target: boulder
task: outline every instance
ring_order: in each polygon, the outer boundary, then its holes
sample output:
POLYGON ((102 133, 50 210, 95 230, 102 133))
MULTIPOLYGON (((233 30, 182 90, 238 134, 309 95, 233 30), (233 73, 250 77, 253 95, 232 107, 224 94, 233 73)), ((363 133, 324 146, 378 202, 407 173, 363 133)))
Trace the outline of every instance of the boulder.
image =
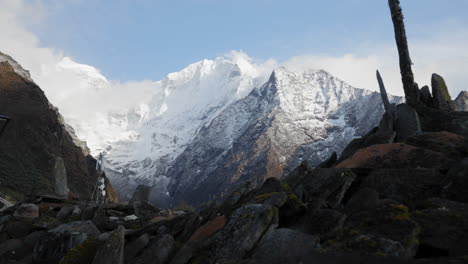
POLYGON ((357 176, 352 171, 347 169, 328 168, 317 168, 315 169, 302 167, 306 165, 302 165, 296 169, 285 179, 285 183, 289 185, 296 194, 298 198, 308 204, 309 208, 313 209, 317 209, 321 207, 335 208, 340 205, 345 193, 357 176))
POLYGON ((421 227, 421 233, 419 240, 421 245, 417 256, 422 258, 427 257, 456 256, 464 256, 468 255, 468 223, 468 204, 460 203, 442 199, 430 199, 427 203, 427 209, 416 211, 413 215, 414 220, 418 222, 421 227))
POLYGON ((70 191, 68 187, 67 179, 67 175, 65 165, 63 159, 60 157, 56 157, 55 162, 54 168, 52 173, 55 180, 54 190, 56 195, 64 197, 67 197, 70 191))
POLYGON ((117 229, 111 234, 109 238, 104 245, 103 245, 97 250, 96 254, 92 263, 95 264, 123 264, 124 262, 125 233, 125 229, 123 226, 119 225, 117 229))
POLYGON ((400 203, 404 203, 413 208, 415 207, 418 202, 433 197, 440 195, 445 177, 438 169, 411 169, 375 169, 362 181, 361 186, 363 188, 369 188, 377 191, 381 198, 385 198, 394 200, 400 203))
POLYGON ((449 170, 447 174, 446 184, 444 185, 441 196, 444 198, 459 202, 468 203, 468 158, 466 158, 458 164, 449 170))
POLYGON ((427 168, 448 169, 453 165, 454 161, 450 159, 443 154, 438 152, 401 143, 395 143, 393 144, 382 144, 370 146, 359 150, 352 156, 336 165, 335 168, 416 168, 414 167, 427 168))
POLYGON ((34 219, 39 217, 39 209, 37 205, 30 203, 26 203, 22 204, 16 209, 13 216, 19 219, 34 219))
POLYGON ((300 219, 292 228, 300 231, 306 233, 313 235, 321 239, 325 239, 330 237, 336 235, 338 231, 342 228, 347 216, 335 210, 327 209, 320 209, 307 212, 308 213, 300 218, 300 219))
POLYGON ((132 204, 138 201, 141 202, 148 202, 151 189, 151 187, 144 185, 138 185, 132 197, 129 202, 129 204, 132 204))
POLYGON ((34 230, 34 227, 31 222, 27 221, 11 221, 7 223, 6 224, 3 231, 8 234, 11 238, 20 238, 24 237, 34 230))
POLYGON ((445 81, 442 77, 434 73, 431 80, 432 86, 432 93, 434 102, 434 106, 439 109, 447 111, 454 111, 454 106, 445 81))
POLYGON ((125 245, 124 255, 125 259, 125 263, 133 263, 130 261, 141 252, 148 244, 150 240, 150 239, 149 235, 145 233, 139 237, 135 240, 125 245))
POLYGON ((276 228, 278 224, 278 210, 272 206, 259 204, 248 204, 237 209, 232 215, 228 223, 224 229, 213 237, 213 241, 215 256, 213 258, 221 262, 227 260, 234 261, 242 259, 249 251, 253 249, 256 244, 261 237, 267 230, 276 228))
POLYGON ((203 240, 208 238, 220 230, 223 229, 226 224, 226 217, 224 216, 218 216, 213 219, 213 220, 209 221, 197 229, 193 234, 190 239, 190 240, 195 241, 203 240))
POLYGON ((150 241, 149 246, 145 248, 143 252, 130 263, 136 264, 157 263, 167 263, 169 257, 174 250, 176 243, 173 237, 169 234, 165 234, 150 241))
POLYGON ((400 142, 410 136, 421 133, 421 126, 418 114, 412 107, 407 104, 400 104, 396 107, 395 122, 396 140, 400 142))
POLYGON ((451 159, 460 160, 468 156, 468 138, 457 134, 445 131, 438 132, 427 132, 407 138, 405 141, 406 144, 418 147, 423 148, 442 153, 451 159))
POLYGON ((58 213, 57 214, 56 218, 59 220, 64 220, 70 217, 73 212, 75 208, 75 206, 73 205, 67 205, 63 207, 62 207, 58 213))
POLYGON ((355 192, 346 204, 345 211, 347 214, 351 215, 358 212, 367 210, 375 208, 379 203, 379 193, 375 190, 370 188, 362 187, 364 188, 360 188, 356 193, 355 192))
POLYGON ((426 105, 426 106, 430 107, 434 107, 434 101, 431 94, 428 86, 423 86, 420 90, 420 101, 426 105))
POLYGON ((319 238, 314 236, 290 229, 284 228, 272 230, 265 234, 252 254, 253 263, 267 263, 271 264, 294 263, 303 263, 300 261, 304 261, 304 256, 315 250, 319 247, 319 238))

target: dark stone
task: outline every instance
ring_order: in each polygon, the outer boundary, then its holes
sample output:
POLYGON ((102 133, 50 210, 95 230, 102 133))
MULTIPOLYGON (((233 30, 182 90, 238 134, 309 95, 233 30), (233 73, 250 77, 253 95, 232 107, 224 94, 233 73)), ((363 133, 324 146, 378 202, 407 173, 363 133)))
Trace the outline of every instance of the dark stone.
POLYGON ((6 224, 4 231, 5 232, 12 238, 20 238, 25 236, 29 234, 34 228, 35 227, 31 223, 23 221, 11 221, 6 224))
POLYGON ((468 225, 468 205, 463 203, 440 199, 430 199, 427 203, 429 208, 418 211, 413 214, 413 218, 418 222, 421 227, 421 234, 419 238, 421 245, 432 248, 434 250, 444 251, 447 252, 448 256, 464 256, 468 255, 468 225))
POLYGON ((464 112, 468 112, 468 91, 462 91, 457 97, 454 101, 454 106, 456 111, 464 112))
POLYGON ((444 187, 442 191, 442 197, 448 199, 464 203, 468 203, 468 158, 466 158, 456 166, 449 170, 446 181, 447 183, 444 187))
POLYGON ((351 215, 358 212, 375 208, 379 203, 379 194, 376 190, 369 188, 364 187, 364 188, 359 189, 349 200, 346 204, 345 211, 347 214, 351 215))
POLYGON ((175 248, 175 241, 173 237, 169 234, 165 234, 150 241, 149 245, 139 256, 134 259, 131 263, 135 264, 158 263, 166 263, 169 259, 170 256, 173 252, 175 248))
POLYGON ((131 199, 130 198, 129 204, 133 204, 133 203, 138 201, 141 202, 148 202, 151 189, 151 187, 144 185, 138 185, 131 199))
POLYGON ((123 264, 124 262, 125 232, 125 228, 120 225, 111 235, 104 245, 101 246, 96 253, 95 257, 92 264, 123 264))
POLYGON ((432 93, 435 107, 441 110, 448 111, 455 111, 454 106, 445 81, 442 77, 434 73, 431 80, 432 84, 432 93))
POLYGON ((314 169, 301 166, 293 171, 285 180, 285 181, 297 195, 299 199, 309 204, 309 208, 316 209, 323 207, 330 208, 335 208, 340 205, 345 193, 348 189, 356 177, 356 176, 351 170, 345 169, 338 169, 332 168, 328 169, 318 168, 314 169))
POLYGON ((378 69, 376 73, 380 91, 382 102, 384 106, 385 112, 387 112, 388 113, 392 111, 391 108, 391 107, 386 90, 381 76, 379 70, 378 72, 378 69))
POLYGON ((418 201, 425 200, 431 197, 439 196, 442 190, 442 183, 446 177, 436 169, 377 169, 372 171, 368 177, 363 180, 361 187, 374 189, 379 193, 380 197, 394 200, 400 203, 404 203, 414 208, 418 202, 418 201))
POLYGON ((139 237, 135 240, 129 243, 125 246, 124 257, 125 255, 125 263, 134 263, 130 261, 136 256, 148 245, 150 238, 148 234, 143 234, 143 235, 139 237))
POLYGON ((37 205, 29 203, 26 203, 22 204, 16 209, 14 213, 14 217, 20 219, 34 219, 39 217, 39 209, 37 206, 37 205))
POLYGON ((430 107, 434 107, 434 102, 428 86, 423 86, 420 91, 420 101, 426 105, 426 106, 430 107))
POLYGON ((81 220, 89 220, 93 219, 95 212, 97 208, 96 206, 92 205, 88 205, 83 211, 81 216, 81 220))
POLYGON ((338 231, 342 228, 347 216, 335 210, 327 209, 320 209, 318 210, 310 211, 299 220, 292 228, 300 231, 306 233, 317 236, 321 239, 325 239, 330 237, 336 235, 338 231))
POLYGON ((307 254, 319 247, 319 238, 295 230, 284 228, 271 230, 263 237, 254 251, 252 257, 255 263, 268 263, 272 264, 295 263, 300 263, 307 254))
POLYGON ((161 211, 161 210, 157 208, 146 202, 143 202, 137 201, 133 203, 134 213, 136 216, 145 221, 147 221, 153 218, 162 212, 161 211))
POLYGON ((408 137, 417 134, 421 133, 421 126, 419 118, 417 113, 412 107, 407 104, 399 104, 396 109, 395 122, 396 139, 400 142, 404 140, 408 137))

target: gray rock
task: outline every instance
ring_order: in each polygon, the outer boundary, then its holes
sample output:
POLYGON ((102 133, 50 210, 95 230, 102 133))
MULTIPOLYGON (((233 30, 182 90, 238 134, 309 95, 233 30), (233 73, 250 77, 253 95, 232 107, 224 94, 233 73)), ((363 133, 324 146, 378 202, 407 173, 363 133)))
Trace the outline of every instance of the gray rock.
POLYGON ((282 206, 285 204, 288 198, 287 194, 284 192, 274 192, 276 193, 272 193, 272 195, 267 198, 264 202, 265 205, 269 205, 280 208, 282 206))
POLYGON ((37 206, 37 205, 29 203, 26 203, 22 204, 16 209, 13 216, 19 219, 34 219, 38 217, 39 217, 39 209, 37 206))
POLYGON ((301 263, 305 256, 318 247, 319 247, 319 238, 314 236, 290 229, 284 228, 276 229, 269 232, 263 236, 256 249, 254 250, 252 258, 255 263, 283 264, 284 263, 301 263))
POLYGON ((123 264, 124 262, 125 232, 125 228, 120 225, 118 227, 111 235, 104 245, 101 246, 96 253, 95 257, 92 264, 123 264))
POLYGON ((132 197, 129 202, 129 204, 132 204, 138 201, 147 203, 148 202, 151 189, 151 187, 144 185, 138 185, 132 197))
POLYGON ((395 129, 398 141, 402 141, 407 138, 411 136, 416 134, 421 133, 421 126, 418 114, 412 107, 407 104, 401 104, 397 106, 396 111, 395 129))
POLYGON ((81 214, 82 212, 80 208, 78 207, 80 206, 74 206, 74 208, 71 214, 71 217, 75 219, 79 219, 81 218, 81 214))
POLYGON ((111 234, 108 232, 104 232, 106 233, 101 233, 97 238, 97 240, 103 242, 107 241, 107 240, 110 236, 111 234))
POLYGON ((93 205, 88 205, 83 211, 81 217, 82 220, 89 220, 93 219, 95 212, 97 208, 97 207, 93 205))
POLYGON ((61 208, 57 214, 56 218, 59 220, 64 220, 70 217, 73 212, 75 208, 75 206, 71 205, 66 205, 61 208))
POLYGON ((216 256, 215 258, 222 262, 222 260, 240 260, 251 250, 252 250, 256 243, 267 230, 276 228, 278 224, 278 210, 274 207, 268 205, 256 204, 251 204, 238 208, 232 215, 229 222, 223 230, 219 232, 213 237, 214 241, 216 256))
POLYGON ((152 240, 147 248, 136 258, 131 262, 134 264, 141 264, 152 263, 159 264, 166 263, 169 259, 170 254, 174 251, 175 247, 175 241, 173 237, 169 234, 165 234, 152 240))
POLYGON ((63 224, 49 231, 49 232, 56 233, 65 233, 69 232, 70 233, 75 232, 88 234, 86 235, 91 236, 97 237, 100 233, 100 232, 97 228, 92 221, 86 220, 88 221, 76 221, 65 224, 63 224))
POLYGON ((54 168, 52 173, 55 180, 54 190, 56 194, 57 195, 66 197, 69 193, 69 190, 67 182, 67 175, 65 165, 63 159, 60 157, 56 157, 54 168))
POLYGON ((432 93, 434 102, 434 106, 439 109, 447 111, 454 111, 454 106, 445 81, 442 77, 434 73, 431 80, 432 86, 432 93))
POLYGON ((29 234, 33 229, 34 228, 31 222, 27 221, 11 221, 6 224, 4 228, 4 232, 8 234, 11 238, 20 238, 25 236, 29 234))
POLYGON ((145 233, 139 237, 135 240, 129 243, 125 246, 124 254, 125 258, 125 263, 133 263, 132 259, 145 248, 148 244, 150 239, 148 234, 145 233))
POLYGON ((454 106, 456 111, 464 112, 468 112, 468 91, 462 91, 457 97, 454 101, 454 106))

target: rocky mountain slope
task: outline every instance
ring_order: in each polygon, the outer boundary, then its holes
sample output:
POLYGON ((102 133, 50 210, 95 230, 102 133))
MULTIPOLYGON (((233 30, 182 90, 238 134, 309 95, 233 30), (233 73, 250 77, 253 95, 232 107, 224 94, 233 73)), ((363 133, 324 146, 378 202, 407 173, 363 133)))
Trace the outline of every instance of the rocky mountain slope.
POLYGON ((79 147, 80 142, 63 120, 56 108, 51 105, 40 88, 30 79, 28 72, 24 70, 12 59, 6 55, 0 53, 0 113, 12 118, 0 139, 0 192, 13 200, 23 199, 29 195, 44 194, 55 194, 66 195, 69 191, 75 196, 85 199, 91 196, 97 177, 96 171, 88 166, 94 159, 86 154, 86 150, 79 147))
MULTIPOLYGON (((317 164, 328 157, 334 152, 340 153, 354 137, 362 136, 377 124, 383 112, 379 94, 368 90, 354 88, 324 71, 311 70, 300 73, 292 72, 282 67, 273 72, 268 82, 252 91, 248 96, 232 104, 214 118, 212 122, 201 129, 195 138, 176 159, 166 174, 169 179, 168 191, 174 205, 184 202, 197 205, 230 193, 246 181, 252 182, 255 186, 260 185, 269 177, 281 178, 306 159, 312 164, 317 164)), ((160 205, 161 196, 155 196, 153 201, 160 205)), ((393 98, 397 101, 402 99, 393 98)))

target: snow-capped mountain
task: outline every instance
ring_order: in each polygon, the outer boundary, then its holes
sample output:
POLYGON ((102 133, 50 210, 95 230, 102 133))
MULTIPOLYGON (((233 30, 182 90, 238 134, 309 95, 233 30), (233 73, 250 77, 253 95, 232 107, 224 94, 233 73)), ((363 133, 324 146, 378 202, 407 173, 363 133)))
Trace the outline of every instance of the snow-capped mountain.
MULTIPOLYGON (((368 90, 355 88, 321 70, 298 72, 279 67, 275 63, 255 64, 245 56, 232 56, 197 62, 178 72, 172 73, 162 80, 133 84, 120 84, 109 81, 95 68, 75 62, 65 57, 56 64, 43 66, 40 73, 32 72, 32 78, 42 86, 54 105, 58 106, 67 123, 71 124, 79 138, 86 141, 93 155, 106 150, 106 169, 109 177, 124 201, 140 183, 153 186, 152 200, 160 206, 175 205, 182 201, 192 204, 198 204, 220 196, 247 180, 258 184, 268 177, 282 177, 303 160, 309 160, 313 165, 327 158, 333 151, 340 152, 353 137, 361 136, 378 123, 383 110, 379 94, 368 90)), ((20 72, 27 77, 29 72, 20 72)))
MULTIPOLYGON (((316 164, 326 159, 335 151, 339 153, 355 137, 363 135, 377 124, 383 113, 380 94, 367 90, 354 88, 322 70, 317 71, 293 72, 280 68, 273 72, 268 82, 259 88, 254 89, 248 96, 232 104, 218 115, 208 126, 201 129, 197 136, 176 159, 167 173, 170 182, 168 189, 173 205, 183 201, 197 205, 231 192, 243 182, 249 181, 259 185, 268 177, 281 178, 302 161, 307 160, 312 164, 316 164)), ((401 98, 392 98, 393 101, 401 101, 401 98)))

